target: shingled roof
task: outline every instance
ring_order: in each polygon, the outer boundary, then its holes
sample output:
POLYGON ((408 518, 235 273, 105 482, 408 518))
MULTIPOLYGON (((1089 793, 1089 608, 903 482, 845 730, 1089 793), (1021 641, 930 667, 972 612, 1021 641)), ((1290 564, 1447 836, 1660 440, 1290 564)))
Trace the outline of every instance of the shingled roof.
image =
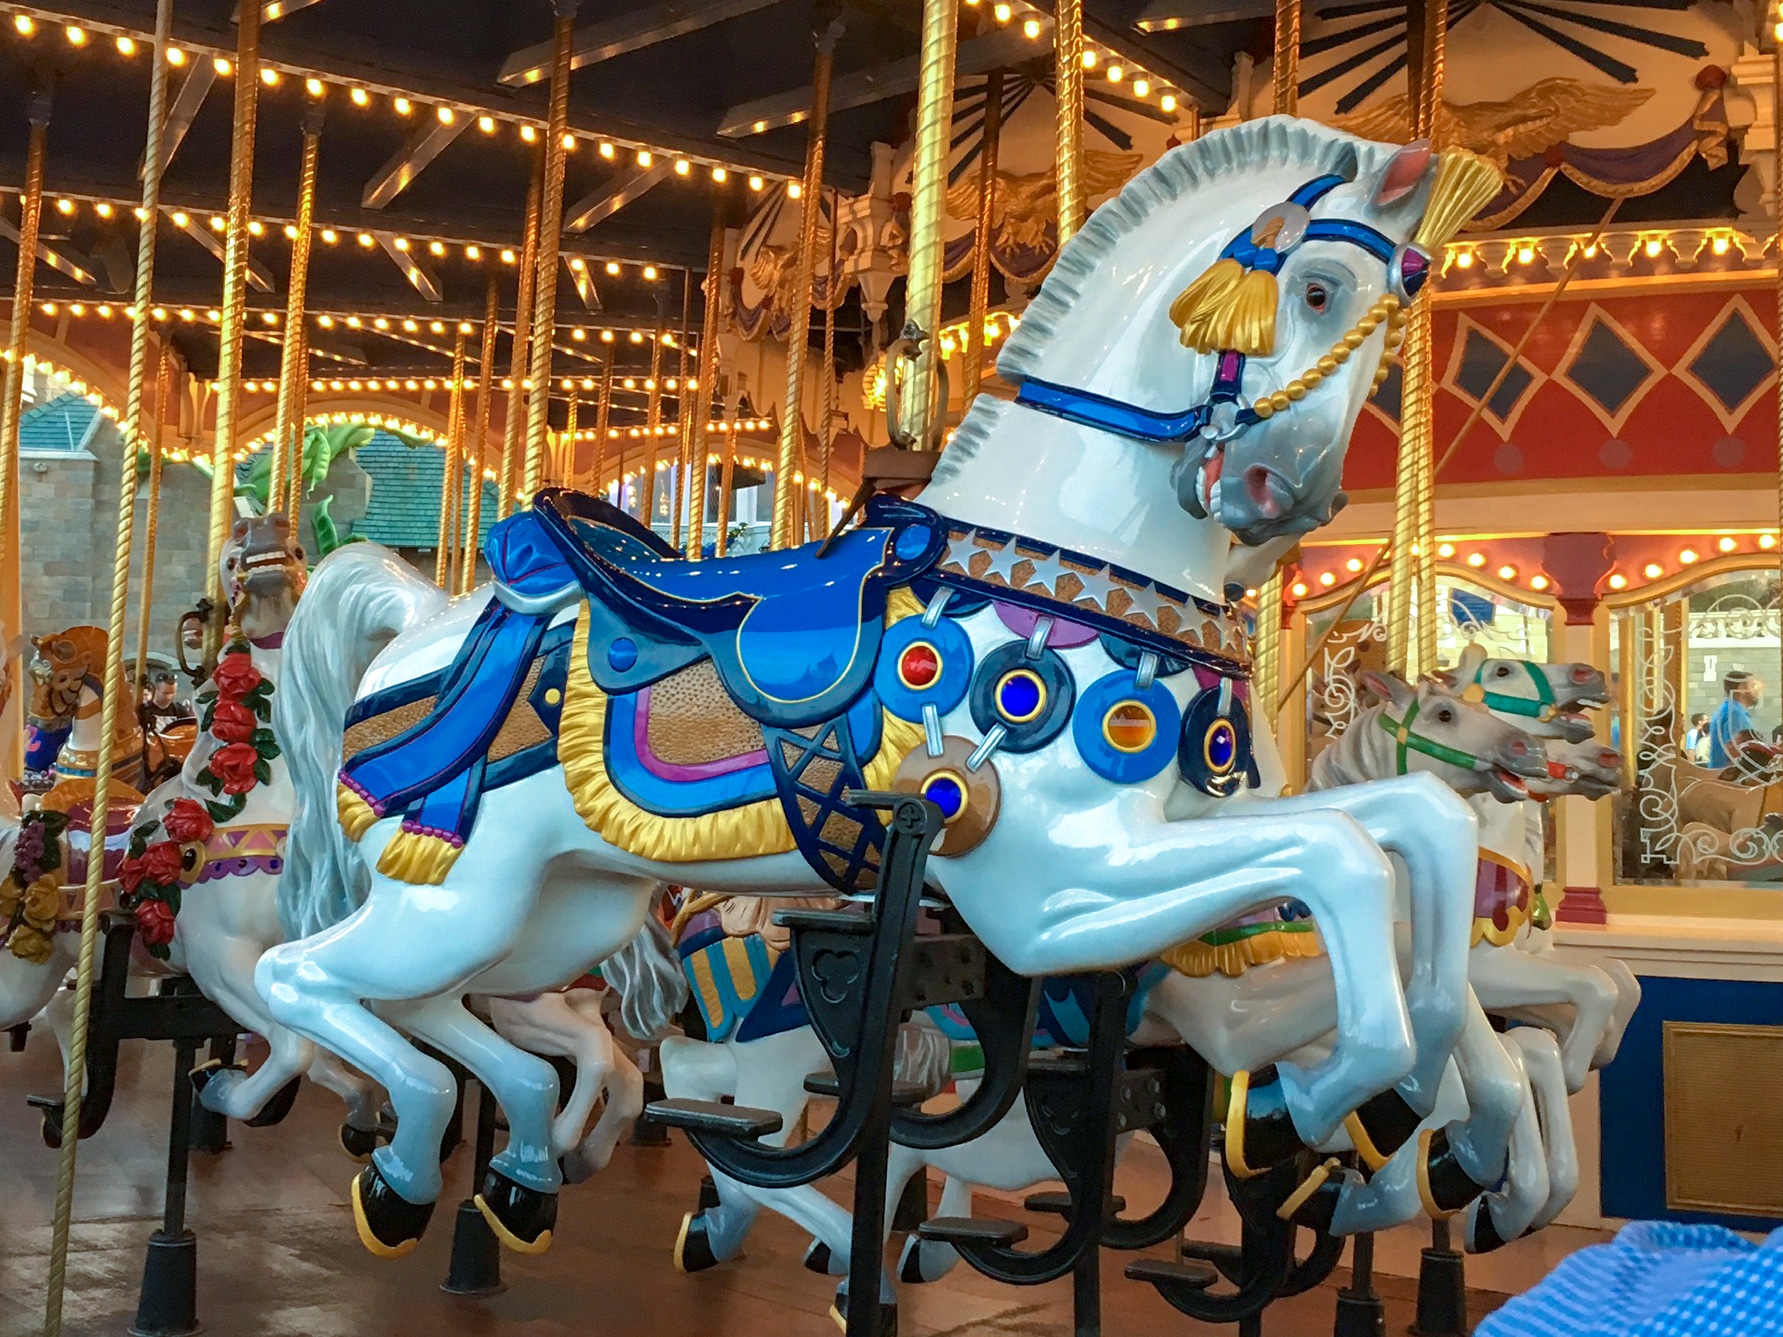
POLYGON ((23 414, 19 421, 20 451, 36 451, 73 453, 82 449, 101 410, 82 395, 65 393, 50 401, 32 408, 23 414))
MULTIPOLYGON (((354 454, 359 465, 373 480, 366 516, 352 524, 351 534, 394 548, 433 550, 437 543, 444 474, 444 450, 429 444, 410 446, 387 432, 379 431, 354 454)), ((479 545, 496 518, 497 492, 495 483, 484 480, 479 545)), ((469 504, 469 479, 461 495, 461 503, 469 504)))

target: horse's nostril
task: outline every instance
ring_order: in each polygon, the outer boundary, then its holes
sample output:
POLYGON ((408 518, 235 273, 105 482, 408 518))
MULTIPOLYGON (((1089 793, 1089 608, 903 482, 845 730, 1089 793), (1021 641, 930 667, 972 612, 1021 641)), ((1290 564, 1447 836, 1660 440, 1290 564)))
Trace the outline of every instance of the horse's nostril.
POLYGON ((1528 752, 1528 746, 1526 742, 1520 739, 1514 739, 1507 744, 1507 752, 1514 757, 1524 757, 1528 752))
POLYGON ((1576 664, 1571 671, 1571 680, 1577 684, 1583 684, 1591 682, 1597 675, 1597 670, 1588 665, 1582 664, 1576 664))
POLYGON ((1248 498, 1259 515, 1266 519, 1276 519, 1284 512, 1283 497, 1289 491, 1278 476, 1265 466, 1256 463, 1245 470, 1243 476, 1244 484, 1248 498))

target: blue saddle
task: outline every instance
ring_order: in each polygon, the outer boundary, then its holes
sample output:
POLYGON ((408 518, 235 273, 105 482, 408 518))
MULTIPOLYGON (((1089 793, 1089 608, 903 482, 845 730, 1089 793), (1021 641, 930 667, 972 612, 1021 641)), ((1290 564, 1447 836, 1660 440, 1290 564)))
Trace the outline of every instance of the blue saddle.
POLYGON ((485 550, 504 599, 521 612, 558 599, 573 585, 587 594, 591 619, 588 669, 595 682, 610 695, 634 691, 702 658, 711 658, 729 695, 745 713, 766 725, 792 729, 834 719, 859 697, 871 681, 889 593, 931 568, 946 546, 945 528, 929 509, 893 498, 876 498, 862 526, 836 539, 820 557, 818 546, 699 562, 682 561, 660 539, 602 499, 558 488, 540 492, 531 510, 511 517, 491 531, 485 550))

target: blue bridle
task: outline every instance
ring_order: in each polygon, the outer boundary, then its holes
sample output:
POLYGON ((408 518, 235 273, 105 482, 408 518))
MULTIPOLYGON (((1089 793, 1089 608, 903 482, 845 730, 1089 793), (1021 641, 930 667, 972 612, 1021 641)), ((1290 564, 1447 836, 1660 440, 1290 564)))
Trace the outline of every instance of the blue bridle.
MULTIPOLYGON (((1203 434, 1226 440, 1263 418, 1243 402, 1242 383, 1246 359, 1242 353, 1226 348, 1218 353, 1215 375, 1207 400, 1187 410, 1172 412, 1149 409, 1084 390, 1034 378, 1023 381, 1015 402, 1060 419, 1149 443, 1178 443, 1203 434)), ((1388 236, 1365 224, 1344 219, 1311 219, 1281 248, 1255 241, 1256 226, 1236 235, 1221 252, 1220 259, 1233 259, 1248 269, 1277 274, 1293 250, 1309 241, 1340 242, 1358 247, 1385 265, 1397 292, 1407 304, 1421 288, 1429 272, 1429 259, 1414 247, 1396 245, 1388 236)), ((1289 207, 1302 216, 1347 178, 1329 173, 1301 185, 1278 210, 1289 207)))

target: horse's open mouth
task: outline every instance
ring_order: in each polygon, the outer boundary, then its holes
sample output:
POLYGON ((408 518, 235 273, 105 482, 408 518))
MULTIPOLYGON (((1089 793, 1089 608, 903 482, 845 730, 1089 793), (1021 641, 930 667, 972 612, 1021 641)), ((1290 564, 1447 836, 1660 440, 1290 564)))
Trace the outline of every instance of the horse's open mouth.
POLYGON ((1208 519, 1218 515, 1220 482, 1224 465, 1225 441, 1209 442, 1196 472, 1193 490, 1187 508, 1196 519, 1208 519))
POLYGON ((1489 790, 1496 798, 1507 802, 1516 801, 1529 797, 1529 789, 1525 780, 1504 767, 1493 767, 1486 775, 1489 790))

